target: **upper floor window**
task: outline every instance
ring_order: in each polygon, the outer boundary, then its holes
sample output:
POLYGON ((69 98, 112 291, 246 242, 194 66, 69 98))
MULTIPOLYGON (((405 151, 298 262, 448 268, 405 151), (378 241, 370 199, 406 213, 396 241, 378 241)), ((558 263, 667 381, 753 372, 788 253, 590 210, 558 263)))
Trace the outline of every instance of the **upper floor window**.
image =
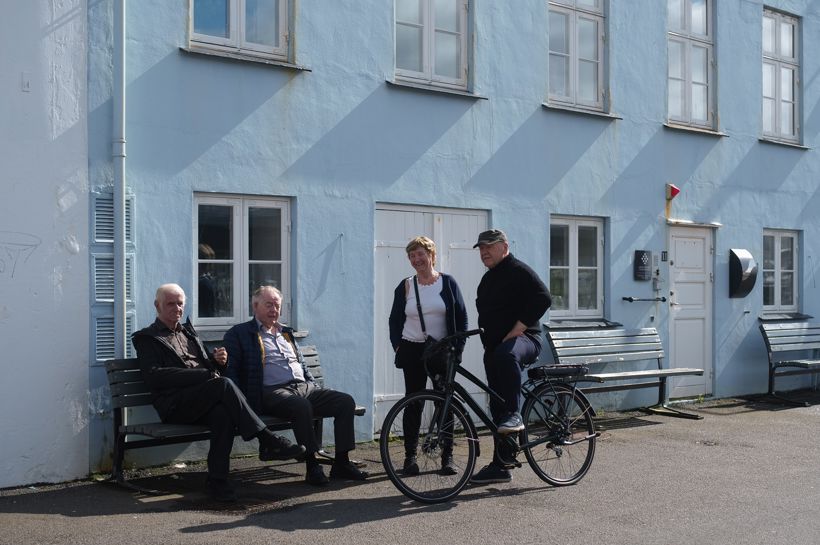
POLYGON ((287 61, 289 56, 288 43, 289 0, 190 0, 190 44, 215 50, 246 55, 264 57, 287 61))
POLYGON ((798 312, 798 258, 798 237, 796 232, 767 230, 763 234, 763 262, 762 266, 763 280, 763 300, 764 312, 798 312))
POLYGON ((798 45, 799 22, 797 18, 769 10, 764 10, 762 25, 762 136, 792 142, 799 142, 800 120, 799 95, 800 71, 798 45))
POLYGON ((712 0, 667 0, 668 50, 667 116, 670 122, 710 129, 715 129, 714 46, 714 27, 712 19, 712 0))
POLYGON ((252 315, 251 296, 254 290, 261 285, 273 285, 283 293, 283 315, 286 319, 289 314, 290 287, 289 272, 289 200, 209 195, 195 195, 194 238, 196 251, 194 260, 196 274, 194 315, 198 324, 220 326, 230 325, 246 320, 252 315))
POLYGON ((467 22, 468 0, 395 0, 395 65, 396 77, 405 81, 457 89, 467 89, 467 22))
POLYGON ((603 275, 603 220, 591 218, 552 217, 550 228, 550 290, 552 297, 550 318, 571 317, 603 317, 603 275))
POLYGON ((549 101, 575 107, 597 110, 605 110, 604 94, 604 39, 605 33, 604 0, 549 0, 549 101))

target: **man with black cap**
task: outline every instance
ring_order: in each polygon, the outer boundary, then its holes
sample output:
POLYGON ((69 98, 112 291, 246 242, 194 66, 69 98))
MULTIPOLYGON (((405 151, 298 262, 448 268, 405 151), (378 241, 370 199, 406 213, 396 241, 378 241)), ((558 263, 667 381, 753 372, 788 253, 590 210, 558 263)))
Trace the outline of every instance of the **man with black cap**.
MULTIPOLYGON (((504 403, 491 398, 490 410, 501 434, 516 433, 524 429, 520 411, 520 394, 523 367, 535 362, 541 350, 539 321, 551 304, 551 297, 548 288, 531 268, 510 253, 507 235, 501 230, 494 229, 480 233, 474 248, 479 248, 481 260, 488 269, 482 278, 477 289, 478 325, 484 330, 481 337, 484 348, 484 364, 488 385, 504 399, 504 403)), ((478 484, 508 482, 512 479, 508 466, 512 456, 500 451, 498 443, 494 451, 493 461, 473 476, 471 482, 478 484)))

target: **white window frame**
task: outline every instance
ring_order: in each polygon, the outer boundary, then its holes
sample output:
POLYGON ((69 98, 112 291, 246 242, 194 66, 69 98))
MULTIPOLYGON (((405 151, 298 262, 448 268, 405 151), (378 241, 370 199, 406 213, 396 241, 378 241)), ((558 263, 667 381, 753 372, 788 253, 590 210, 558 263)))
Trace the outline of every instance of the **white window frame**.
POLYGON ((290 318, 291 300, 291 282, 290 277, 291 261, 290 238, 291 225, 290 218, 290 200, 282 198, 269 198, 250 196, 195 194, 193 216, 193 294, 188 306, 196 324, 205 328, 221 329, 249 319, 252 314, 252 309, 249 302, 251 293, 254 287, 249 286, 249 219, 248 209, 254 207, 279 209, 281 213, 281 284, 279 288, 283 295, 282 314, 283 320, 290 318), (218 317, 199 317, 198 271, 200 262, 232 263, 233 293, 233 307, 232 316, 218 317), (200 259, 198 250, 199 216, 198 209, 200 205, 217 205, 231 208, 233 225, 232 242, 234 257, 229 260, 218 260, 200 259))
POLYGON ((278 31, 280 48, 248 41, 245 36, 246 20, 245 0, 227 0, 229 10, 228 37, 224 38, 211 35, 196 33, 194 29, 195 0, 189 0, 189 47, 211 50, 217 53, 221 52, 245 56, 267 58, 287 62, 291 60, 289 48, 290 40, 290 4, 292 0, 279 0, 279 26, 278 31))
POLYGON ((569 22, 569 52, 565 53, 549 50, 549 58, 560 55, 568 59, 569 66, 568 95, 555 94, 550 91, 551 87, 548 83, 548 103, 575 108, 602 111, 606 109, 605 93, 606 85, 605 79, 606 69, 606 29, 605 0, 597 0, 597 7, 593 7, 576 4, 576 0, 556 0, 548 2, 548 17, 551 12, 567 14, 569 22), (578 19, 594 21, 598 29, 597 42, 597 79, 596 100, 590 102, 582 100, 578 97, 579 79, 579 66, 582 60, 595 62, 591 59, 580 59, 579 54, 577 25, 578 19))
POLYGON ((691 0, 679 0, 682 11, 680 17, 683 23, 683 28, 668 28, 667 57, 667 118, 669 122, 678 125, 689 126, 711 130, 716 129, 716 91, 715 87, 716 73, 714 23, 714 9, 712 0, 706 0, 706 35, 692 31, 692 7, 691 0), (706 49, 707 65, 705 85, 707 88, 706 121, 693 119, 693 88, 704 83, 693 81, 693 52, 697 49, 706 49), (670 97, 672 85, 672 81, 680 81, 683 86, 683 95, 682 114, 678 116, 673 116, 670 111, 670 97), (671 64, 669 58, 672 43, 680 44, 683 52, 682 66, 683 78, 672 77, 670 73, 671 64))
POLYGON ((761 108, 761 134, 766 138, 792 143, 799 143, 801 138, 801 120, 802 116, 800 100, 801 84, 800 45, 800 20, 796 17, 764 8, 763 19, 769 19, 773 21, 775 32, 774 44, 776 48, 772 51, 762 50, 762 70, 769 66, 773 68, 775 85, 774 96, 766 96, 766 89, 762 85, 761 108), (793 46, 793 55, 789 56, 782 53, 781 48, 781 28, 783 24, 792 26, 793 46), (783 70, 791 70, 794 75, 791 92, 792 100, 783 97, 780 81, 780 75, 783 70), (783 133, 783 119, 781 108, 782 104, 792 104, 794 117, 793 122, 792 133, 783 133), (768 100, 774 101, 772 126, 773 130, 767 131, 765 127, 764 114, 764 103, 768 100))
POLYGON ((435 11, 433 7, 434 0, 419 0, 422 11, 422 25, 398 21, 394 1, 393 31, 394 35, 394 66, 396 79, 408 83, 459 90, 467 90, 468 84, 469 61, 467 53, 467 45, 469 38, 468 14, 471 0, 459 0, 459 27, 461 31, 459 46, 459 54, 460 76, 456 78, 450 78, 435 74, 435 11), (400 68, 396 65, 398 41, 395 28, 401 24, 422 27, 422 72, 400 68))
MULTIPOLYGON (((569 303, 566 309, 557 309, 553 306, 550 310, 550 319, 559 318, 603 318, 605 297, 604 286, 605 265, 604 260, 604 220, 600 218, 560 216, 552 216, 550 220, 550 230, 554 226, 568 226, 569 264, 565 267, 569 272, 569 289, 567 297, 569 303), (578 227, 588 227, 593 227, 597 229, 596 265, 597 273, 597 295, 596 308, 578 310, 578 277, 579 273, 578 258, 578 227)), ((550 261, 550 270, 555 268, 550 261)), ((551 284, 551 272, 548 276, 551 284)))
POLYGON ((763 313, 770 313, 798 312, 799 308, 799 233, 795 231, 767 229, 763 231, 763 238, 769 236, 774 238, 774 255, 775 261, 774 268, 765 268, 765 260, 762 255, 761 264, 761 286, 763 288, 766 272, 773 273, 775 281, 774 286, 774 304, 766 305, 764 300, 763 313), (785 305, 781 304, 781 294, 782 286, 781 277, 784 272, 792 272, 793 284, 793 305, 785 305), (782 240, 787 238, 792 239, 793 257, 793 269, 783 269, 781 261, 782 240))

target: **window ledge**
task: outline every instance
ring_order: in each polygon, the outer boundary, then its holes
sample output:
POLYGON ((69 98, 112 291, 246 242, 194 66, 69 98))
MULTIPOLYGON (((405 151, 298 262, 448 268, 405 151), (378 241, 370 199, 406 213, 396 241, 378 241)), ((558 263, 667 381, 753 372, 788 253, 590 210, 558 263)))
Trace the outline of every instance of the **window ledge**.
POLYGON ((782 146, 794 148, 802 150, 810 150, 811 148, 794 142, 790 142, 776 139, 768 137, 759 137, 758 140, 763 143, 782 146))
POLYGON ((728 134, 716 130, 686 125, 683 125, 671 122, 666 122, 662 124, 667 128, 671 130, 701 134, 709 136, 724 137, 728 137, 728 134))
POLYGON ((794 321, 804 321, 812 319, 813 316, 797 312, 789 312, 777 313, 771 312, 773 313, 768 313, 758 316, 758 320, 762 322, 771 322, 794 321))
POLYGON ((472 93, 467 91, 454 89, 419 83, 410 82, 402 80, 391 79, 387 79, 386 84, 399 88, 404 88, 417 90, 427 92, 446 94, 458 96, 466 98, 484 100, 488 100, 488 97, 472 93))
POLYGON ((576 318, 568 318, 562 319, 558 318, 543 322, 542 327, 549 330, 570 329, 601 329, 622 327, 623 324, 602 318, 592 318, 588 319, 576 318))
POLYGON ((548 110, 553 110, 573 114, 577 114, 613 120, 620 120, 624 117, 608 112, 592 110, 553 103, 543 102, 542 107, 548 110))
POLYGON ((312 72, 310 68, 285 61, 275 59, 228 51, 224 51, 193 45, 186 47, 180 47, 180 50, 187 54, 200 55, 232 60, 279 67, 299 71, 312 72))

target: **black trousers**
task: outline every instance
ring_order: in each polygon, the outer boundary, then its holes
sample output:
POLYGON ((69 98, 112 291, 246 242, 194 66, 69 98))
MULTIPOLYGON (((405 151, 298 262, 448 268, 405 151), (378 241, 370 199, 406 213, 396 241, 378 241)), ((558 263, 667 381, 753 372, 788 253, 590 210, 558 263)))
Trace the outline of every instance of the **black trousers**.
POLYGON ((304 446, 309 455, 321 450, 312 428, 314 417, 334 417, 334 431, 335 449, 337 453, 349 452, 355 448, 354 414, 355 402, 350 394, 318 387, 314 382, 301 382, 283 386, 263 387, 262 400, 262 407, 265 414, 290 419, 293 424, 293 431, 297 443, 304 446))
POLYGON ((232 449, 234 436, 237 428, 245 441, 252 439, 266 427, 250 407, 240 389, 228 378, 218 377, 197 385, 181 389, 175 393, 175 406, 165 420, 170 423, 183 424, 201 424, 210 427, 211 436, 207 462, 209 479, 216 480, 226 480, 229 474, 230 454, 232 449))

